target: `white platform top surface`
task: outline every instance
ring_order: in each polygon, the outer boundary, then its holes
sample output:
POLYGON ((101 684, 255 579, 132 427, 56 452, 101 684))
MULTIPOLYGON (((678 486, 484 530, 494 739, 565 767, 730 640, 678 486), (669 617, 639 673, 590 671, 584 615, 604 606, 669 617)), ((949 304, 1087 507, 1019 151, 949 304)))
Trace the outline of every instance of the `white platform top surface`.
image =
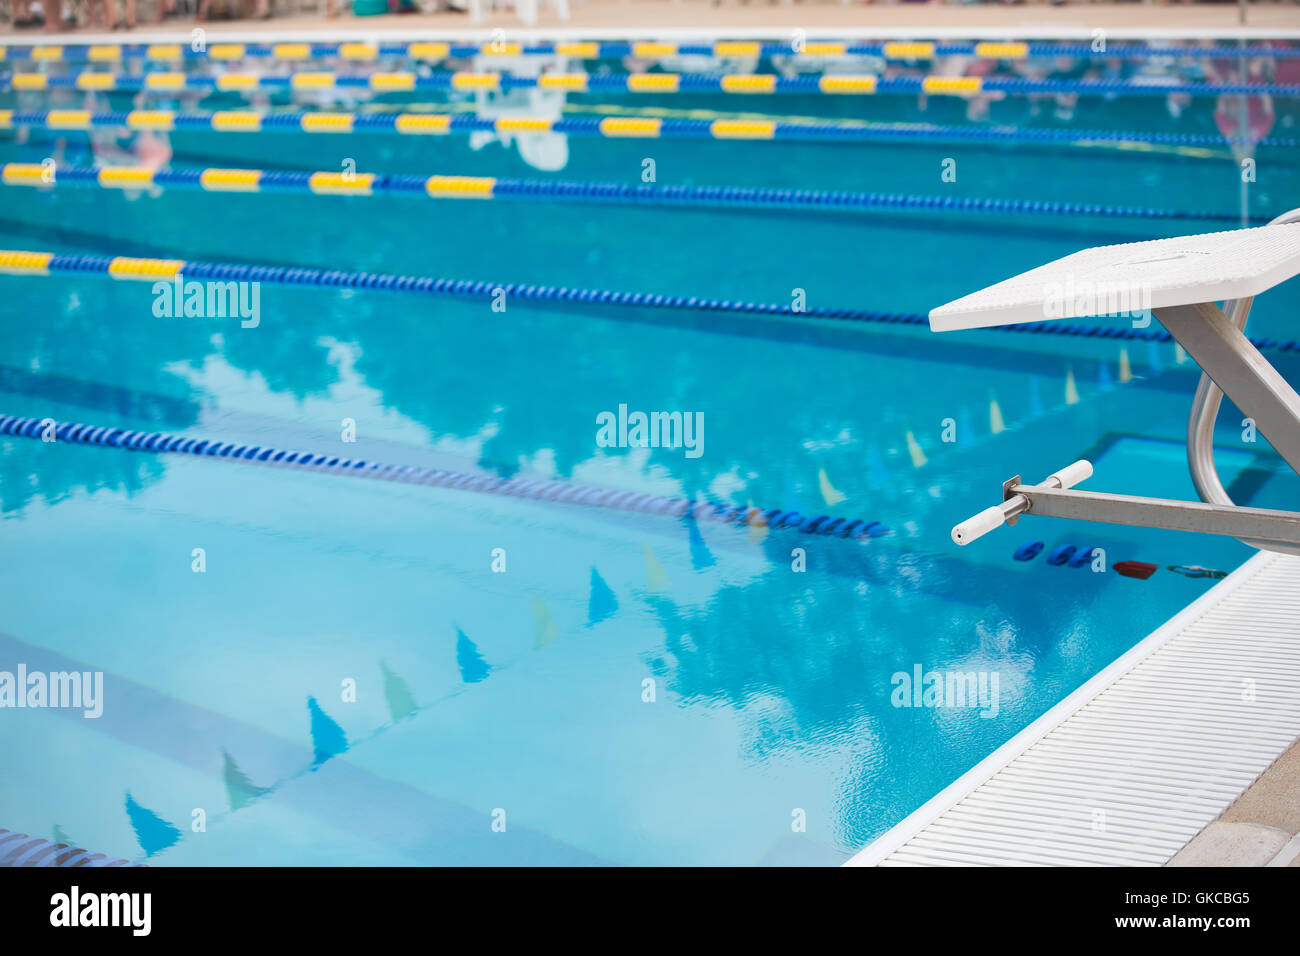
POLYGON ((931 330, 948 331, 1057 319, 1067 319, 1233 299, 1258 294, 1300 273, 1300 222, 1085 249, 931 310, 931 330))

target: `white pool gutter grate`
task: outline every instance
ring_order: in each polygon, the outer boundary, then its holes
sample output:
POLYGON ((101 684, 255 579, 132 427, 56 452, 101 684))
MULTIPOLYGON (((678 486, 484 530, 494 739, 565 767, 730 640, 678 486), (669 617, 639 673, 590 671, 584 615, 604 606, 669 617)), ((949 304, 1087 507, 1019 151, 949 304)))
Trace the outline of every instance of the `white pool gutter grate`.
POLYGON ((1039 865, 1152 866, 1164 864, 1228 806, 1300 736, 1300 558, 1261 552, 949 787, 856 855, 848 865, 919 866, 1039 865))

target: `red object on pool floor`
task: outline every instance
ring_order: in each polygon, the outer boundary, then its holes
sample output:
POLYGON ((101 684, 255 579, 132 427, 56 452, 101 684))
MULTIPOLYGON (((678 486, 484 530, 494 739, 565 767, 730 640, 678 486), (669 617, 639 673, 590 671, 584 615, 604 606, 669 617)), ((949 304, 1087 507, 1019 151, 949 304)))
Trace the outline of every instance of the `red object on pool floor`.
POLYGON ((1124 576, 1136 578, 1144 580, 1150 578, 1154 572, 1158 569, 1157 565, 1142 562, 1130 561, 1122 561, 1114 564, 1113 569, 1124 576))

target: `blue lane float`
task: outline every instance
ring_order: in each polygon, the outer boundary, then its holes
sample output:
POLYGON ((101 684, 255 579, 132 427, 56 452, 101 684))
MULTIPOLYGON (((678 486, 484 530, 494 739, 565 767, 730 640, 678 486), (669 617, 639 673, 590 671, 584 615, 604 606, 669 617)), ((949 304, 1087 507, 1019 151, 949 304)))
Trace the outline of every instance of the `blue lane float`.
MULTIPOLYGON (((1300 139, 1286 136, 1227 136, 1207 133, 1075 128, 852 122, 829 120, 771 121, 771 140, 853 143, 868 142, 906 142, 1019 143, 1042 146, 1080 146, 1145 144, 1159 147, 1220 149, 1231 144, 1287 149, 1300 145, 1300 139)), ((208 131, 234 135, 256 133, 325 133, 310 125, 326 115, 346 117, 355 133, 400 134, 406 117, 426 117, 430 114, 368 111, 347 114, 283 110, 261 113, 257 128, 241 129, 222 125, 215 111, 150 111, 107 111, 90 113, 83 118, 87 127, 144 128, 138 114, 165 115, 167 120, 156 128, 181 131, 208 131)), ((552 133, 577 136, 608 137, 606 120, 634 121, 655 120, 654 131, 645 138, 697 139, 738 142, 719 135, 715 120, 640 115, 592 117, 577 115, 539 118, 552 133)), ((65 131, 57 110, 13 110, 6 119, 10 127, 29 127, 65 131)), ((498 118, 459 113, 448 116, 447 134, 499 133, 498 118)))
MULTIPOLYGON (((1229 95, 1300 97, 1300 83, 1216 83, 1181 81, 1153 84, 1137 79, 1084 80, 1069 78, 878 76, 873 86, 860 95, 943 95, 960 96, 996 92, 1012 95, 1055 95, 1163 97, 1173 94, 1201 97, 1217 97, 1229 95)), ((587 92, 611 94, 687 94, 844 95, 826 89, 819 75, 797 76, 766 74, 755 77, 716 73, 581 73, 587 92), (743 89, 734 89, 735 79, 761 79, 761 85, 745 84, 743 89), (648 88, 644 77, 671 79, 648 88)), ((546 88, 550 77, 456 71, 436 71, 410 75, 404 90, 448 93, 462 89, 467 79, 477 88, 504 91, 546 88)), ((180 90, 209 94, 234 92, 223 85, 225 74, 176 73, 177 80, 159 87, 149 74, 101 73, 95 88, 106 92, 151 92, 170 97, 180 90)), ((81 71, 62 74, 0 74, 0 91, 29 90, 85 90, 81 71), (38 79, 15 80, 15 76, 34 76, 38 79)), ((296 90, 293 72, 269 74, 244 74, 252 79, 236 88, 240 93, 255 89, 288 92, 296 90)), ((330 72, 329 86, 336 89, 373 90, 372 77, 368 72, 330 72)))
MULTIPOLYGON (((971 197, 717 185, 670 184, 490 178, 481 189, 464 193, 478 202, 486 198, 675 207, 807 209, 845 212, 875 210, 927 212, 932 211, 1003 215, 1041 215, 1163 219, 1241 223, 1241 212, 1098 204, 1066 201, 991 197, 971 197)), ((324 195, 316 185, 318 172, 282 169, 131 168, 148 177, 138 185, 226 195, 208 182, 209 174, 245 173, 256 178, 256 184, 240 190, 247 195, 288 194, 324 195)), ((0 185, 21 188, 81 187, 120 192, 123 184, 93 167, 61 166, 52 182, 30 175, 43 168, 31 164, 11 163, 0 166, 6 176, 0 185)), ((380 195, 426 199, 437 190, 437 181, 456 177, 376 173, 367 173, 363 188, 352 194, 361 197, 380 195)), ((1250 215, 1250 222, 1267 223, 1271 216, 1250 215)))
MULTIPOLYGON (((378 291, 437 297, 450 297, 492 302, 505 295, 509 300, 546 304, 745 314, 800 321, 813 319, 929 328, 928 315, 816 306, 798 311, 789 303, 767 303, 591 288, 577 288, 268 265, 58 254, 0 249, 0 274, 15 273, 30 277, 63 275, 117 277, 116 269, 125 263, 134 278, 171 280, 182 274, 186 280, 243 281, 278 285, 378 291)), ((1106 327, 1057 321, 1043 321, 991 327, 982 331, 1169 343, 1174 340, 1164 328, 1106 327)), ((1279 340, 1266 337, 1247 337, 1258 350, 1300 351, 1300 339, 1279 340)))
POLYGON ((614 60, 629 57, 658 61, 668 57, 693 56, 723 59, 792 57, 813 62, 863 57, 880 58, 896 62, 923 62, 946 56, 973 56, 991 62, 1064 57, 1092 60, 1141 60, 1158 57, 1179 60, 1224 59, 1234 61, 1246 58, 1281 59, 1300 57, 1300 47, 1253 44, 1232 45, 1218 44, 1171 46, 1143 42, 1089 43, 954 40, 906 41, 825 38, 806 36, 802 47, 791 40, 676 42, 606 39, 590 41, 528 39, 523 41, 447 42, 415 39, 393 42, 317 41, 214 43, 195 50, 195 43, 0 43, 0 60, 18 63, 115 63, 134 60, 157 64, 200 62, 223 64, 248 60, 271 60, 306 63, 337 60, 353 62, 387 61, 428 63, 493 56, 564 56, 580 61, 614 60))
POLYGON ((279 60, 302 63, 337 60, 359 62, 379 60, 426 63, 494 56, 565 56, 580 61, 614 60, 629 57, 652 60, 683 56, 714 57, 718 59, 792 57, 813 62, 862 57, 880 58, 896 62, 923 62, 946 56, 972 56, 992 62, 1064 57, 1092 60, 1141 60, 1158 57, 1179 60, 1224 59, 1234 61, 1246 58, 1283 59, 1300 57, 1300 47, 1255 44, 1166 46, 1141 42, 1101 43, 945 41, 874 41, 817 37, 805 37, 802 48, 790 40, 691 42, 676 43, 622 39, 591 41, 556 41, 529 39, 519 43, 494 40, 483 42, 434 42, 423 40, 372 43, 340 41, 333 42, 215 43, 195 49, 195 43, 3 43, 0 60, 12 62, 65 63, 115 63, 134 60, 158 64, 201 62, 220 64, 250 60, 279 60))
POLYGON ((115 858, 72 845, 63 839, 63 835, 56 825, 55 831, 58 841, 52 841, 0 828, 0 867, 67 867, 71 868, 128 867, 142 867, 147 865, 120 858, 115 858))
POLYGON ((511 478, 374 462, 228 442, 27 417, 0 415, 0 435, 39 440, 48 437, 71 444, 90 445, 140 452, 181 455, 412 484, 657 515, 734 524, 758 524, 813 534, 850 539, 878 537, 890 532, 881 522, 822 515, 806 519, 797 512, 689 500, 587 486, 563 481, 511 478))

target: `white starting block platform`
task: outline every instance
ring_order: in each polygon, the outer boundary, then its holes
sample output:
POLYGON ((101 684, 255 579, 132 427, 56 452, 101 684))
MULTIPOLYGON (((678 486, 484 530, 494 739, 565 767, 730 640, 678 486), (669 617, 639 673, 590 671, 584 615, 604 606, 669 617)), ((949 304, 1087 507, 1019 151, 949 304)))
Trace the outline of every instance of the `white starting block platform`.
POLYGON ((1230 231, 1089 248, 1039 267, 932 310, 929 317, 932 331, 943 332, 1101 314, 1097 311, 1077 308, 1091 288, 1101 298, 1105 290, 1132 291, 1152 309, 1253 297, 1300 273, 1300 222, 1230 231), (1061 296, 1072 289, 1081 294, 1061 296), (1067 307, 1059 314, 1058 303, 1067 307))
POLYGON ((1003 484, 1003 501, 952 529, 953 539, 961 546, 1005 523, 1014 524, 1021 515, 1030 514, 1228 535, 1261 549, 1300 554, 1300 512, 1237 507, 1229 498, 1215 472, 1212 451, 1213 422, 1223 395, 1227 394, 1298 474, 1300 470, 1300 395, 1254 347, 1242 332, 1254 297, 1300 273, 1300 212, 1298 208, 1262 227, 1085 249, 932 310, 930 320, 933 331, 957 331, 1011 324, 1149 310, 1204 371, 1193 405, 1188 441, 1189 466, 1202 502, 1188 502, 1080 491, 1072 487, 1092 476, 1092 465, 1084 460, 1063 468, 1038 485, 1024 485, 1018 475, 1003 484))

